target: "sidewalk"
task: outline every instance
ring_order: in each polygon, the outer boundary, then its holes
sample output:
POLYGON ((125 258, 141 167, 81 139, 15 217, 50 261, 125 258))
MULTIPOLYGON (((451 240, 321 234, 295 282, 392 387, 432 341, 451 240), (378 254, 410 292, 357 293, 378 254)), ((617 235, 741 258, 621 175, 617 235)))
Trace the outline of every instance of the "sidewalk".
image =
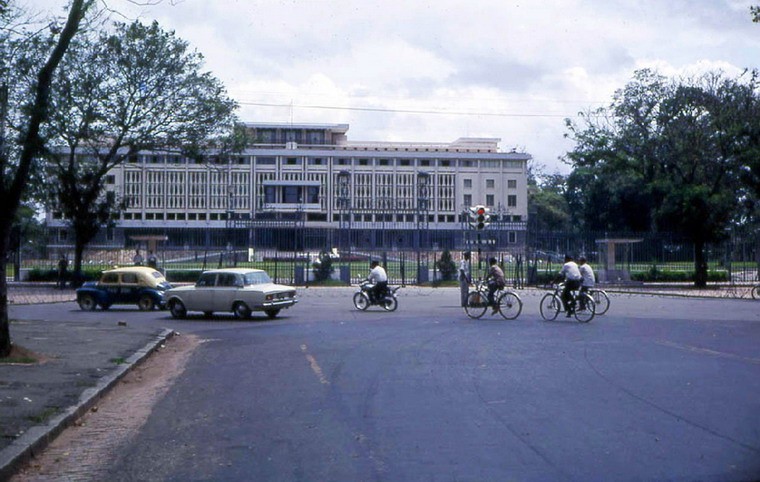
MULTIPOLYGON (((47 320, 26 322, 12 322, 10 327, 13 343, 42 356, 42 362, 35 364, 0 364, 0 480, 6 480, 19 466, 44 447, 64 429, 88 410, 122 377, 136 364, 140 362, 172 335, 171 330, 160 330, 118 325, 115 321, 89 322, 61 322, 47 320)), ((74 300, 74 290, 56 290, 51 286, 14 286, 9 287, 9 300, 10 304, 48 303, 74 300)))

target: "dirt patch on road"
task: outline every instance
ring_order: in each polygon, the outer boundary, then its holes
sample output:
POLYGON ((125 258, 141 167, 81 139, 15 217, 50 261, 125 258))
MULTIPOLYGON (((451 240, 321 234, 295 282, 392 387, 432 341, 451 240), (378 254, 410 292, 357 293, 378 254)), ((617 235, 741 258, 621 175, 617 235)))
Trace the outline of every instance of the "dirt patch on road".
POLYGON ((201 341, 194 335, 175 335, 161 348, 155 352, 144 362, 132 370, 89 412, 61 434, 54 442, 10 480, 14 482, 65 480, 104 480, 109 466, 118 456, 121 447, 137 434, 150 415, 154 406, 166 393, 174 382, 183 372, 187 361, 201 341))

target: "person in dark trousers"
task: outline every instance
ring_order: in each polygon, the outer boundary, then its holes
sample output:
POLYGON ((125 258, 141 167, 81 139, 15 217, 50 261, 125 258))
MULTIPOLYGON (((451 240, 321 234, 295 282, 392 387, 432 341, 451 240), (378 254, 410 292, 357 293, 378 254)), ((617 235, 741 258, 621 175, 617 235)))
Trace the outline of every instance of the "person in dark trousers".
POLYGON ((67 259, 64 255, 60 255, 62 256, 58 262, 58 270, 57 285, 56 283, 57 288, 62 290, 65 288, 67 275, 67 270, 69 263, 67 259))
POLYGON ((502 289, 506 286, 506 282, 504 274, 502 270, 497 263, 497 259, 493 257, 489 260, 490 267, 487 278, 488 294, 488 302, 492 309, 492 313, 496 313, 499 310, 494 299, 495 292, 500 289, 502 289))
POLYGON ((464 252, 459 267, 459 280, 460 288, 461 306, 465 307, 467 303, 467 299, 469 291, 469 286, 471 282, 471 256, 470 252, 464 252))
POLYGON ((367 280, 373 284, 373 285, 370 291, 370 297, 372 302, 374 303, 381 299, 386 293, 388 281, 387 274, 384 268, 380 265, 379 261, 371 261, 371 270, 367 280))
POLYGON ((565 263, 559 273, 558 279, 564 278, 564 286, 561 297, 566 313, 566 317, 571 317, 573 313, 573 309, 570 305, 571 297, 571 292, 580 289, 582 277, 579 267, 573 260, 572 256, 566 255, 565 258, 565 263))
POLYGON ((151 249, 147 258, 147 264, 150 268, 157 269, 158 267, 157 257, 155 255, 151 249))

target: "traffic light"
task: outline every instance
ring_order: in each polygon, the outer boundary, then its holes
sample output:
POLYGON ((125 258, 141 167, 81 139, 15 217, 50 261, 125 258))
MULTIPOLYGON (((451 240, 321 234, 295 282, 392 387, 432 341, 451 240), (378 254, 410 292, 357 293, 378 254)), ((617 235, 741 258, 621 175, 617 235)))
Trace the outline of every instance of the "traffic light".
POLYGON ((484 230, 490 223, 489 209, 481 205, 477 205, 479 206, 469 207, 470 215, 470 226, 474 229, 478 231, 484 230))

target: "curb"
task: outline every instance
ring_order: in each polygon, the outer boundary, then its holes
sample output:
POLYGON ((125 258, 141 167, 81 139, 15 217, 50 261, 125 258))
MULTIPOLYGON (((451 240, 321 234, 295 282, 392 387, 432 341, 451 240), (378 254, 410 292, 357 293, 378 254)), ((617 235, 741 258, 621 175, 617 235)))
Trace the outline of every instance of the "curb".
POLYGON ((0 480, 7 480, 19 470, 21 466, 33 458, 35 454, 43 450, 65 429, 70 426, 94 406, 105 395, 132 369, 140 364, 158 348, 175 334, 173 330, 163 329, 155 338, 133 354, 113 371, 100 379, 95 387, 84 390, 76 404, 67 408, 64 412, 54 417, 45 424, 32 427, 10 445, 0 452, 0 480))

